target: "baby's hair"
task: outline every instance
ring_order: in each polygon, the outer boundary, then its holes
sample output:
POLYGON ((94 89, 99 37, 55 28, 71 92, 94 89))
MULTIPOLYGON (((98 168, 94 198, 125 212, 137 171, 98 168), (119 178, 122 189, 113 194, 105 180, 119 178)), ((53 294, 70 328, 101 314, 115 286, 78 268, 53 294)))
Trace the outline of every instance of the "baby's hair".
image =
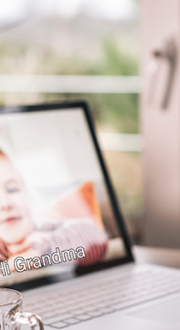
POLYGON ((0 156, 7 157, 5 153, 0 149, 0 156))

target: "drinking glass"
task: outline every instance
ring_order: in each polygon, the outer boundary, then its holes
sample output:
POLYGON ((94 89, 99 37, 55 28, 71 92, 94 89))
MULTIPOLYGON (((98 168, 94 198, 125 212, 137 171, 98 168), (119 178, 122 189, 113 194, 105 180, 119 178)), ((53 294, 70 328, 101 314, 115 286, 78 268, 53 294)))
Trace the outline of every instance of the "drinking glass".
POLYGON ((34 314, 33 314, 26 312, 22 312, 22 308, 23 298, 22 294, 17 291, 9 289, 4 288, 0 288, 0 330, 20 330, 21 323, 22 324, 26 325, 25 324, 30 326, 32 330, 36 327, 36 329, 43 330, 44 330, 44 327, 40 317, 34 314))

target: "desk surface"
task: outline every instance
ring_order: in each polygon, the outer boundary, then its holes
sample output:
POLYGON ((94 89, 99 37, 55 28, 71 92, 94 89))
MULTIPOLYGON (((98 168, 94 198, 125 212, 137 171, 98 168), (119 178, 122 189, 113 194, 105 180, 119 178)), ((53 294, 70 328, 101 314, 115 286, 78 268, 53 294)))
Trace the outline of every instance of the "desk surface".
POLYGON ((176 268, 180 268, 180 250, 173 249, 159 248, 154 248, 137 246, 133 246, 132 250, 136 260, 139 263, 149 263, 164 266, 176 268))

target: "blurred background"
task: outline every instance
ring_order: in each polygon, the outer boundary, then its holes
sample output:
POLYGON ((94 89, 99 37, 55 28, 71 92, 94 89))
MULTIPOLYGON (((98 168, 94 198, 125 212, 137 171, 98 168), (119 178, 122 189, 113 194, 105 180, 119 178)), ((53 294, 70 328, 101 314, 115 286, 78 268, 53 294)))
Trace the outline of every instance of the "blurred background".
POLYGON ((116 190, 117 196, 126 220, 128 230, 134 243, 141 244, 143 239, 143 226, 144 222, 141 154, 143 149, 142 137, 140 133, 138 103, 140 89, 139 66, 139 4, 138 0, 68 0, 64 1, 52 0, 0 0, 0 105, 20 105, 65 100, 86 99, 89 103, 91 108, 102 149, 116 190))

